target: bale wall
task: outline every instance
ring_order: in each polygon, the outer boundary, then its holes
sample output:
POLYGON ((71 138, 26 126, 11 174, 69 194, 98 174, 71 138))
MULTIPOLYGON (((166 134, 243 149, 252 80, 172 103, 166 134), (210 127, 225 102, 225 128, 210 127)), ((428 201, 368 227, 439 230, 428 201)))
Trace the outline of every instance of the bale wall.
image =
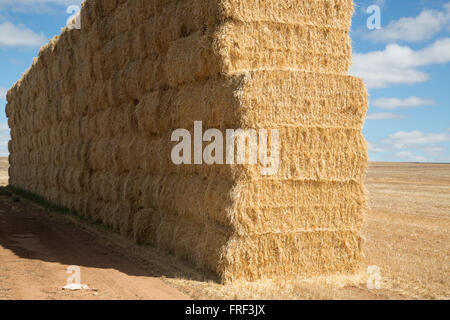
POLYGON ((81 10, 81 30, 65 30, 41 49, 32 66, 7 94, 7 114, 11 130, 10 155, 10 184, 35 193, 91 219, 105 223, 140 243, 150 244, 189 260, 200 268, 211 270, 226 281, 354 272, 362 259, 360 230, 366 202, 362 180, 367 164, 367 147, 361 132, 367 107, 367 94, 362 81, 347 75, 351 60, 350 26, 353 9, 352 0, 87 0, 81 10), (274 176, 262 176, 257 165, 174 165, 171 160, 171 133, 178 128, 192 129, 194 121, 202 121, 204 128, 232 129, 263 128, 280 130, 280 165, 274 176))

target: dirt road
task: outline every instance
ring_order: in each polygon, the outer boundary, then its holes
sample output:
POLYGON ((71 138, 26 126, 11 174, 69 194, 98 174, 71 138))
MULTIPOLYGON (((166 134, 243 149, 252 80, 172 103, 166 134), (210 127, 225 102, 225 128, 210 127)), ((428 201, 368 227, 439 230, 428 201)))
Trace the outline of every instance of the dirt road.
POLYGON ((121 254, 118 248, 105 244, 94 234, 63 220, 50 216, 41 209, 26 203, 22 200, 6 196, 0 196, 0 299, 189 299, 189 297, 168 285, 161 280, 161 274, 155 274, 153 269, 140 264, 121 254), (88 285, 90 290, 74 291, 61 290, 65 285, 70 274, 66 273, 67 268, 72 265, 80 266, 82 283, 88 285))

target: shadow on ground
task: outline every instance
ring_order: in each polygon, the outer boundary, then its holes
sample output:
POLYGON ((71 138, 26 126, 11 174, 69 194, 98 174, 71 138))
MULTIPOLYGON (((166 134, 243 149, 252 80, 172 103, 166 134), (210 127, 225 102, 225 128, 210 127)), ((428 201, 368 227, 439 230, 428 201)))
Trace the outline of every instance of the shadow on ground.
POLYGON ((66 265, 107 269, 114 269, 131 276, 174 278, 205 281, 218 281, 212 274, 204 274, 198 271, 192 266, 172 256, 158 252, 156 248, 136 245, 129 240, 110 231, 100 231, 95 227, 78 222, 73 218, 60 216, 56 213, 52 213, 39 206, 13 194, 6 188, 0 186, 0 246, 9 250, 19 257, 27 259, 34 259, 66 265))

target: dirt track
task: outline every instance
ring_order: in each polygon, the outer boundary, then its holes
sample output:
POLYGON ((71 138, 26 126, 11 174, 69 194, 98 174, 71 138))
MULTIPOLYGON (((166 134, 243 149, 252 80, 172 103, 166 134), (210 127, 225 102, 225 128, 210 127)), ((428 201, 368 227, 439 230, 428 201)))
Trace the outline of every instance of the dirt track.
POLYGON ((0 195, 0 299, 189 299, 189 297, 169 286, 160 279, 161 274, 153 274, 154 270, 150 270, 120 253, 117 248, 100 243, 99 239, 93 234, 61 219, 50 216, 41 209, 14 198, 0 195), (83 284, 87 284, 92 290, 78 291, 61 290, 70 275, 66 273, 67 267, 73 265, 81 267, 81 279, 83 284))

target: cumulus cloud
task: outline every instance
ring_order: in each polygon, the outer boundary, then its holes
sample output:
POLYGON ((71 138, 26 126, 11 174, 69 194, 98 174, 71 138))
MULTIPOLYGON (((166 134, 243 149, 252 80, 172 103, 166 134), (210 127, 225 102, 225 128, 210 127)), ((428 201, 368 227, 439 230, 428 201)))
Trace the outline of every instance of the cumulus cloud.
POLYGON ((416 51, 407 46, 401 46, 397 44, 388 44, 384 50, 365 53, 354 53, 353 58, 353 64, 350 71, 352 75, 363 78, 369 89, 378 88, 383 88, 393 84, 410 84, 424 82, 429 79, 429 75, 417 69, 429 65, 444 64, 450 62, 450 38, 447 37, 436 41, 427 47, 416 51))
POLYGON ((401 131, 391 135, 387 138, 381 141, 383 145, 391 147, 395 149, 405 149, 422 145, 428 145, 433 144, 450 141, 450 134, 446 133, 424 133, 420 131, 405 132, 401 131))
POLYGON ((442 10, 423 10, 417 17, 403 17, 398 20, 392 21, 384 28, 380 30, 376 30, 365 34, 364 38, 377 42, 394 42, 398 41, 419 42, 428 40, 449 26, 450 26, 450 2, 445 4, 442 10))
POLYGON ((7 22, 0 23, 0 47, 36 47, 40 46, 46 42, 46 38, 43 33, 38 34, 31 30, 23 26, 17 26, 10 22, 6 21, 7 22))
POLYGON ((64 5, 72 3, 74 1, 68 0, 0 0, 0 6, 6 6, 16 4, 26 4, 33 5, 47 3, 60 5, 64 5))
POLYGON ((405 117, 403 116, 398 114, 390 113, 371 113, 367 115, 366 119, 369 120, 378 120, 395 119, 401 119, 405 117))
POLYGON ((367 142, 368 144, 368 148, 371 153, 373 152, 374 153, 383 153, 388 151, 388 150, 378 146, 375 144, 373 144, 369 142, 367 142))
POLYGON ((6 95, 8 90, 9 89, 0 87, 0 99, 2 99, 6 100, 6 95))
POLYGON ((0 132, 9 131, 9 127, 8 123, 4 122, 1 122, 3 123, 0 123, 0 132))
POLYGON ((390 135, 386 138, 374 143, 369 143, 369 150, 371 154, 382 153, 388 157, 392 157, 401 161, 413 161, 417 162, 434 161, 440 162, 446 160, 443 157, 447 148, 441 144, 446 143, 450 141, 450 134, 446 132, 438 133, 424 133, 420 131, 405 132, 401 131, 390 135), (424 156, 420 155, 416 155, 416 151, 421 152, 424 156))
POLYGON ((400 160, 411 162, 426 162, 427 160, 425 157, 416 155, 411 152, 407 151, 402 151, 395 154, 395 156, 400 160))
POLYGON ((8 143, 10 139, 10 131, 8 125, 9 124, 2 122, 4 123, 0 123, 0 156, 8 156, 9 152, 8 151, 8 143))
POLYGON ((435 101, 431 99, 424 99, 413 96, 405 99, 391 98, 381 98, 374 101, 372 103, 373 106, 378 107, 384 109, 411 108, 415 108, 423 106, 430 106, 435 104, 435 101))
POLYGON ((54 6, 64 7, 68 7, 70 5, 81 5, 82 0, 0 0, 0 9, 11 10, 17 12, 21 12, 37 14, 59 13, 66 12, 59 9, 55 10, 54 6))
POLYGON ((354 5, 360 14, 367 15, 367 11, 368 7, 372 5, 376 5, 380 7, 380 8, 384 8, 386 5, 386 1, 384 0, 373 0, 368 4, 363 4, 359 5, 357 1, 355 1, 354 5))
POLYGON ((433 155, 441 155, 445 151, 445 147, 438 145, 430 145, 432 146, 427 146, 423 148, 423 151, 428 154, 433 155))
POLYGON ((385 5, 385 0, 375 0, 374 4, 379 6, 380 7, 384 7, 385 5))

